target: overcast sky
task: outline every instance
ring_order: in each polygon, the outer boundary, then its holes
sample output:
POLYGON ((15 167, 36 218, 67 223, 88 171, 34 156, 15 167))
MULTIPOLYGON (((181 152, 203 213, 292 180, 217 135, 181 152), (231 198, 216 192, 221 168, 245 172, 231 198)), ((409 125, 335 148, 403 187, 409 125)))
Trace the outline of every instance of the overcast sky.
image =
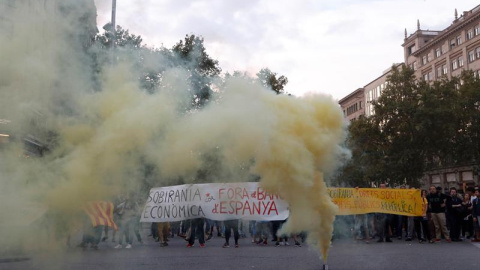
MULTIPOLYGON (((142 37, 147 45, 151 47, 163 46, 170 48, 187 34, 203 35, 208 54, 213 58, 218 60, 223 72, 237 70, 246 71, 253 75, 265 66, 289 79, 286 91, 295 95, 302 95, 308 92, 318 92, 328 94, 338 99, 363 86, 379 76, 394 63, 403 62, 403 52, 404 28, 410 34, 416 31, 418 18, 422 29, 442 30, 450 25, 454 18, 454 11, 456 7, 460 16, 464 11, 471 10, 479 4, 478 0, 265 0, 117 0, 117 24, 142 37)), ((98 21, 99 29, 111 19, 111 0, 95 0, 98 11, 98 21)))

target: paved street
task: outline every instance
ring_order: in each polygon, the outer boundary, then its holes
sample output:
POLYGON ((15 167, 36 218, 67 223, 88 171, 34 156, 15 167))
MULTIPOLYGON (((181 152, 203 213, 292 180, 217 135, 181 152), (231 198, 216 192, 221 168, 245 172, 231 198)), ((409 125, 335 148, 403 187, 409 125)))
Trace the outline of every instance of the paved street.
MULTIPOLYGON (((208 242, 205 248, 200 248, 197 242, 194 248, 186 248, 186 242, 182 238, 175 237, 169 243, 168 247, 161 247, 149 237, 144 245, 134 244, 133 248, 117 250, 113 248, 114 243, 108 241, 101 244, 98 251, 91 249, 84 251, 78 248, 72 248, 59 255, 44 253, 29 257, 29 260, 0 263, 0 269, 87 269, 91 270, 106 269, 232 269, 322 269, 322 263, 316 252, 305 246, 299 248, 292 245, 276 247, 270 242, 268 246, 259 246, 251 243, 249 238, 240 239, 240 248, 222 248, 223 238, 214 238, 208 242)), ((391 270, 410 269, 478 269, 479 265, 480 245, 469 242, 451 243, 442 242, 434 244, 422 244, 397 240, 392 243, 356 243, 345 239, 334 241, 328 261, 328 269, 387 269, 391 270)))

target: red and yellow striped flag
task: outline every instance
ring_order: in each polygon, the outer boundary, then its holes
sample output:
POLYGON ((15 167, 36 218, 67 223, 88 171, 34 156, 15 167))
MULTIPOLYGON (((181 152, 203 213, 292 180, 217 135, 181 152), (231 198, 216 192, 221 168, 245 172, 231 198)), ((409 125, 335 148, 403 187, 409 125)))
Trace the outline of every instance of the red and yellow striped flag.
POLYGON ((94 201, 89 203, 85 206, 85 210, 91 221, 94 228, 95 227, 101 225, 110 227, 116 230, 118 230, 117 226, 113 220, 113 213, 114 207, 113 203, 109 202, 101 201, 94 201))

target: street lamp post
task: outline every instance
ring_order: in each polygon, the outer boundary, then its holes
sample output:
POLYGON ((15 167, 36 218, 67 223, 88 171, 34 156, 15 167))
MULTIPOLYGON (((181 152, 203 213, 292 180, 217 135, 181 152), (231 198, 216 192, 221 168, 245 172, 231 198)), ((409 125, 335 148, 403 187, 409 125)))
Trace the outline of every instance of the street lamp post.
POLYGON ((112 39, 112 48, 116 47, 115 46, 116 38, 116 24, 115 20, 116 14, 116 0, 112 0, 112 7, 111 24, 113 36, 112 39))

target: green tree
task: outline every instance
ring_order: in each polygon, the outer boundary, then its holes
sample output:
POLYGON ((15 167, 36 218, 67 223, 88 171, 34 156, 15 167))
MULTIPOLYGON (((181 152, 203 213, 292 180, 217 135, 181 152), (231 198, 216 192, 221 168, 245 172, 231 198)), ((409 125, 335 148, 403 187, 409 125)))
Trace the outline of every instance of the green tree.
POLYGON ((356 120, 351 122, 348 128, 348 135, 345 146, 351 150, 351 158, 345 163, 343 167, 339 169, 339 172, 334 180, 335 184, 339 186, 362 187, 370 187, 372 183, 379 183, 385 181, 384 176, 385 161, 384 157, 385 147, 384 139, 381 133, 379 126, 375 124, 371 118, 361 117, 356 120))
POLYGON ((288 78, 282 75, 283 76, 278 76, 278 74, 274 72, 273 72, 268 68, 262 68, 256 75, 261 84, 266 87, 272 90, 278 94, 280 94, 284 93, 284 88, 285 86, 288 82, 288 78))
POLYGON ((373 122, 380 127, 383 139, 385 152, 385 170, 384 177, 390 180, 393 185, 406 184, 416 185, 419 178, 423 175, 424 167, 425 150, 423 146, 424 139, 421 125, 417 122, 422 88, 429 86, 424 82, 418 82, 415 77, 413 70, 403 65, 400 69, 394 66, 392 68, 392 73, 387 77, 388 83, 384 91, 377 101, 372 102, 375 114, 372 118, 373 122))
POLYGON ((480 79, 475 77, 473 71, 464 71, 460 77, 460 80, 458 84, 458 99, 456 111, 458 126, 456 130, 455 143, 455 154, 460 162, 464 164, 471 164, 473 163, 477 165, 480 163, 480 87, 480 79))
POLYGON ((352 152, 352 157, 342 169, 339 175, 339 179, 351 186, 367 184, 373 182, 386 181, 393 185, 404 184, 416 185, 426 171, 443 167, 471 165, 478 166, 480 158, 480 90, 480 80, 474 77, 472 71, 464 71, 461 76, 450 79, 446 78, 430 83, 415 78, 414 71, 406 66, 399 68, 393 67, 391 75, 387 78, 387 86, 378 100, 373 102, 374 116, 367 118, 361 118, 351 123, 347 143, 352 152))
POLYGON ((203 37, 199 37, 194 35, 187 35, 184 40, 181 40, 173 46, 172 51, 176 64, 187 69, 191 74, 189 79, 192 86, 193 98, 193 105, 197 107, 205 104, 209 99, 211 95, 212 89, 213 78, 217 77, 221 72, 218 61, 213 59, 207 54, 203 37))
POLYGON ((445 78, 430 85, 422 81, 422 88, 420 92, 420 99, 416 115, 414 120, 418 129, 419 139, 422 143, 421 146, 424 152, 425 168, 427 170, 452 163, 456 159, 453 152, 456 133, 458 126, 457 107, 458 95, 455 86, 458 82, 456 78, 449 80, 445 78))
POLYGON ((139 48, 143 46, 143 40, 140 35, 136 35, 129 33, 129 30, 123 29, 121 26, 117 25, 115 31, 115 36, 113 34, 112 25, 109 23, 102 28, 105 30, 103 34, 96 35, 95 41, 99 43, 105 48, 112 48, 113 38, 115 37, 115 47, 122 47, 139 48))

